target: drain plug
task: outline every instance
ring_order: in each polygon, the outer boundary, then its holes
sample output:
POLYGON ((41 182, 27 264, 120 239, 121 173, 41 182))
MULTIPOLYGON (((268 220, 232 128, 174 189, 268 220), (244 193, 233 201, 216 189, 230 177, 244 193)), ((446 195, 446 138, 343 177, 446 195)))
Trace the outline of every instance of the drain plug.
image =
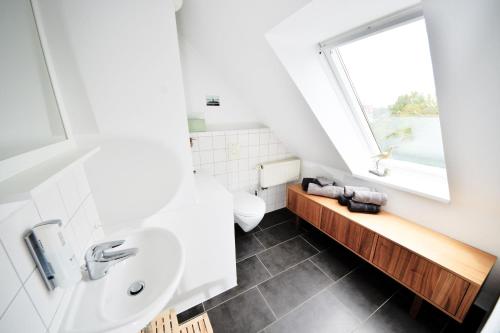
POLYGON ((128 291, 128 295, 133 296, 135 296, 139 294, 144 290, 145 286, 145 282, 143 281, 135 281, 129 286, 128 291))

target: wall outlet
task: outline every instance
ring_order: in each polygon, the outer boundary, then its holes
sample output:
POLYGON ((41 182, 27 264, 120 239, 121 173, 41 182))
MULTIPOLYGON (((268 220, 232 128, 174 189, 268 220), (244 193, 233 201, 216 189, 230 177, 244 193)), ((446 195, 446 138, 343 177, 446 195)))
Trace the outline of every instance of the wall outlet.
POLYGON ((230 143, 228 146, 228 159, 231 160, 236 160, 240 158, 240 148, 239 143, 230 143))

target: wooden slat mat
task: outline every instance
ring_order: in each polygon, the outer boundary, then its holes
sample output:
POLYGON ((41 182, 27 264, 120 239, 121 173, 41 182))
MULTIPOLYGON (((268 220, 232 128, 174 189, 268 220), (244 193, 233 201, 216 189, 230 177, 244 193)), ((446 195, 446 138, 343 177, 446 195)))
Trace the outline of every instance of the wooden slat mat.
POLYGON ((203 313, 203 314, 196 317, 180 325, 180 332, 183 333, 213 333, 213 330, 209 319, 207 313, 203 313))
POLYGON ((161 313, 153 320, 148 325, 148 326, 141 330, 140 333, 213 333, 213 331, 208 315, 204 313, 183 323, 179 326, 175 310, 170 309, 161 313))
POLYGON ((174 310, 170 309, 162 312, 154 319, 143 329, 139 333, 179 333, 180 331, 176 313, 174 310))

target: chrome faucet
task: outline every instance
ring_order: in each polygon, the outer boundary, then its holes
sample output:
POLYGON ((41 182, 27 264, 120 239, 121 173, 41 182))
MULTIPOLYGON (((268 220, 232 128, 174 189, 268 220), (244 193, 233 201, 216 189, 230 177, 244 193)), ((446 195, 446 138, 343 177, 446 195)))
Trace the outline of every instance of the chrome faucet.
POLYGON ((118 240, 114 241, 106 242, 93 245, 86 251, 85 258, 85 268, 91 280, 96 280, 104 277, 107 273, 110 267, 117 263, 137 254, 138 252, 138 248, 132 248, 114 251, 106 251, 112 248, 115 248, 123 244, 126 240, 118 240))

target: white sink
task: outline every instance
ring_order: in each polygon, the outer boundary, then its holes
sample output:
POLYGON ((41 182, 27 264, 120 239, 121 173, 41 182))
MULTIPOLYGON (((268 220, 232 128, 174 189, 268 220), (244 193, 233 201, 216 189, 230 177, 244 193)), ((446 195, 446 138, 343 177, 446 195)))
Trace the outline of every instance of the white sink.
POLYGON ((109 237, 109 240, 126 239, 125 243, 114 250, 136 247, 140 250, 138 254, 114 265, 103 278, 96 280, 85 280, 80 282, 75 289, 60 332, 74 333, 109 332, 137 332, 158 314, 172 297, 179 283, 184 267, 184 253, 180 242, 174 234, 165 229, 151 227, 139 229, 126 234, 119 234, 109 237), (144 289, 138 294, 134 296, 129 295, 128 288, 136 281, 144 281, 144 289))

